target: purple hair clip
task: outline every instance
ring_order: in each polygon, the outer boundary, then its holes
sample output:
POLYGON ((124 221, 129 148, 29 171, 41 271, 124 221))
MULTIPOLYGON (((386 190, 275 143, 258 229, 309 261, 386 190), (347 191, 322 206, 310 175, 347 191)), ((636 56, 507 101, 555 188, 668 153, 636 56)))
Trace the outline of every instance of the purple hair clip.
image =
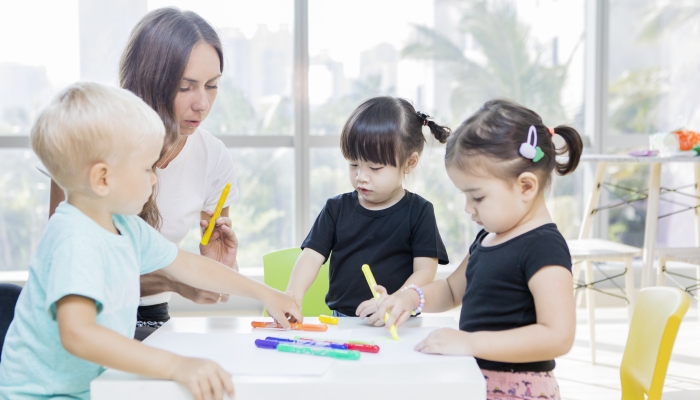
POLYGON ((537 144, 537 131, 535 126, 531 125, 528 132, 528 137, 527 142, 521 144, 519 149, 519 153, 524 157, 533 161, 533 162, 537 162, 543 158, 544 154, 540 147, 537 144))

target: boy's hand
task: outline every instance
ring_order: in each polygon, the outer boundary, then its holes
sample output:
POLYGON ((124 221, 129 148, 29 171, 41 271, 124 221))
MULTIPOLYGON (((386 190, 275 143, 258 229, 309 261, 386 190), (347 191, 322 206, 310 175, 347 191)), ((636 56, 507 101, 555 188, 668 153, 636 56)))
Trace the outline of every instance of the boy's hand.
POLYGON ((414 350, 425 353, 432 354, 457 355, 469 356, 473 355, 473 350, 470 341, 470 334, 467 332, 450 328, 441 328, 430 333, 428 337, 416 345, 414 350))
POLYGON ((385 312, 389 312, 390 316, 386 322, 386 326, 389 327, 393 324, 398 328, 410 318, 412 312, 420 301, 420 299, 414 290, 398 291, 391 295, 389 295, 384 287, 378 285, 374 288, 381 295, 377 301, 377 310, 376 314, 383 316, 385 312))
POLYGON ((295 298, 288 293, 292 292, 283 293, 270 287, 268 296, 263 301, 269 315, 275 319, 284 329, 291 329, 290 322, 303 322, 303 316, 295 298))
POLYGON ((225 371, 215 362, 208 360, 193 358, 179 357, 179 361, 173 368, 171 379, 185 386, 191 393, 195 400, 208 400, 210 399, 223 400, 225 392, 229 397, 233 397, 234 391, 232 380, 232 375, 225 371))
POLYGON ((384 322, 383 313, 381 314, 377 313, 377 306, 378 302, 376 299, 372 298, 361 303, 356 310, 356 315, 362 319, 366 319, 366 323, 376 326, 383 326, 384 322))
MULTIPOLYGON (((215 222, 215 227, 210 238, 209 243, 205 246, 200 245, 200 254, 207 257, 215 260, 238 271, 236 261, 238 245, 238 240, 234 232, 231 227, 232 223, 230 218, 221 216, 215 222)), ((209 219, 200 219, 200 226, 204 232, 207 229, 210 219, 213 214, 214 210, 208 210, 204 213, 209 219)))

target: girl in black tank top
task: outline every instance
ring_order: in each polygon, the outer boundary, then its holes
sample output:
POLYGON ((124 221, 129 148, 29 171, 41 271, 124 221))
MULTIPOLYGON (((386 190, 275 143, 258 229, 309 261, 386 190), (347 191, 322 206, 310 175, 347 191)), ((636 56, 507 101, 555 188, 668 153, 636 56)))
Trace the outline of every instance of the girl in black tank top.
POLYGON ((553 223, 545 203, 545 191, 555 170, 560 175, 566 175, 577 167, 582 150, 582 141, 576 130, 567 126, 547 127, 535 112, 510 101, 494 100, 486 103, 460 126, 448 140, 445 162, 449 178, 467 197, 466 211, 475 223, 483 227, 470 248, 470 253, 446 280, 437 281, 415 290, 404 290, 388 296, 382 287, 377 290, 382 293, 377 313, 391 312, 387 327, 394 323, 399 327, 417 307, 426 312, 442 312, 461 305, 460 329, 438 329, 417 345, 416 350, 428 353, 470 355, 475 357, 486 379, 488 399, 508 397, 560 399, 558 386, 553 374, 554 358, 566 354, 574 343, 575 315, 570 256, 566 242, 553 223), (558 134, 567 145, 556 150, 552 137, 558 134), (566 163, 559 163, 555 156, 569 153, 566 163))

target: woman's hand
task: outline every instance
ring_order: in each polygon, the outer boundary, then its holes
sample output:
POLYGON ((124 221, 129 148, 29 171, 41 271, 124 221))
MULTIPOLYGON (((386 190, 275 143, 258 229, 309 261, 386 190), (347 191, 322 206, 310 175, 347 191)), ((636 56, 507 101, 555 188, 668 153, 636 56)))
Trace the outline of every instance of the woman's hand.
POLYGON ((416 345, 414 350, 424 353, 433 354, 456 355, 469 356, 473 355, 473 350, 470 341, 470 333, 463 331, 450 328, 441 328, 430 333, 428 337, 416 345))
POLYGON ((207 400, 211 399, 222 400, 225 394, 232 398, 234 394, 234 390, 232 382, 232 375, 223 369, 216 363, 209 360, 184 357, 178 357, 178 361, 173 367, 171 379, 185 386, 190 392, 195 400, 207 400))
MULTIPOLYGON (((209 243, 205 246, 200 245, 200 254, 217 261, 237 271, 238 267, 236 261, 238 246, 238 240, 234 232, 231 227, 232 225, 231 219, 226 216, 221 216, 215 222, 215 227, 210 238, 209 243)), ((202 218, 208 218, 200 220, 200 225, 203 231, 207 229, 210 217, 214 214, 212 209, 202 213, 202 218)))
POLYGON ((374 289, 381 295, 377 301, 377 310, 375 315, 383 316, 385 312, 389 312, 389 317, 386 323, 387 329, 394 324, 399 327, 409 319, 413 311, 419 303, 420 299, 414 290, 397 291, 393 295, 389 295, 383 286, 377 285, 374 289))

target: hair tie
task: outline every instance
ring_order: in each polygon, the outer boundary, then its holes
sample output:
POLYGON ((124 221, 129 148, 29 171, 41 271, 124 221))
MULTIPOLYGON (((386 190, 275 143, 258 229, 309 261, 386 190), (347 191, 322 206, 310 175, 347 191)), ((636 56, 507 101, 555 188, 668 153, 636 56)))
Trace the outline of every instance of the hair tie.
POLYGON ((416 113, 421 120, 422 120, 422 124, 423 126, 427 126, 428 124, 428 119, 430 116, 419 111, 416 111, 416 113))
POLYGON ((552 137, 555 135, 555 129, 553 127, 549 127, 547 128, 549 132, 552 137))
POLYGON ((544 154, 540 147, 537 144, 537 130, 535 126, 531 125, 529 129, 528 134, 527 142, 521 144, 519 149, 519 153, 524 157, 533 161, 533 162, 537 162, 543 158, 544 154))

